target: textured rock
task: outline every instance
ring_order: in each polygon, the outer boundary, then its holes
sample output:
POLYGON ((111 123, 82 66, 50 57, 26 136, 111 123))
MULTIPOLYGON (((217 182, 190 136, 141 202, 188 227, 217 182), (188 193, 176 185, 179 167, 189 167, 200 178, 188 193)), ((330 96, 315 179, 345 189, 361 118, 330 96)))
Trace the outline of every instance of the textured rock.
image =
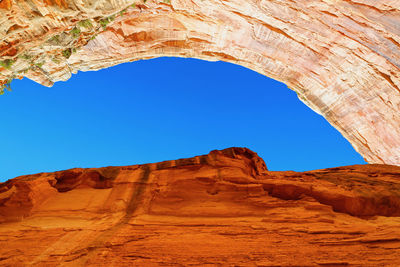
POLYGON ((2 62, 5 67, 0 72, 0 78, 5 84, 11 78, 25 76, 49 87, 54 81, 68 80, 73 72, 101 69, 124 62, 163 56, 192 57, 208 60, 222 60, 241 65, 283 82, 298 93, 300 99, 314 110, 322 115, 348 139, 355 148, 369 163, 400 164, 400 0, 375 1, 371 0, 299 0, 295 1, 271 0, 252 1, 244 0, 215 1, 211 0, 175 0, 136 2, 124 0, 109 1, 40 0, 36 1, 4 0, 0 2, 0 60, 12 59, 17 61, 10 67, 11 61, 2 62))
POLYGON ((23 266, 27 265, 50 266, 187 266, 193 265, 226 266, 400 266, 400 167, 384 165, 360 165, 305 172, 269 172, 262 159, 246 148, 232 148, 221 151, 212 151, 209 155, 152 164, 92 169, 73 169, 59 172, 22 176, 0 184, 0 265, 5 266, 23 266))

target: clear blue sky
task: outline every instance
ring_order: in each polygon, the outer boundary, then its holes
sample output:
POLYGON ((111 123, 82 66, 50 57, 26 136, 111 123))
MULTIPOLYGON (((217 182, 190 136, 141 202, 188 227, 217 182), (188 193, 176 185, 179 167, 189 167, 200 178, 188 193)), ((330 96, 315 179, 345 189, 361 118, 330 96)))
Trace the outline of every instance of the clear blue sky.
POLYGON ((320 116, 304 105, 286 85, 239 66, 222 62, 209 62, 193 59, 160 58, 123 64, 96 72, 80 72, 66 82, 58 82, 50 89, 26 79, 13 81, 13 91, 0 96, 2 112, 0 138, 0 181, 26 174, 60 170, 76 167, 98 167, 114 165, 127 165, 154 162, 205 154, 214 149, 221 149, 233 146, 247 147, 258 153, 265 161, 270 170, 292 170, 299 171, 365 163, 362 158, 343 137, 320 116))

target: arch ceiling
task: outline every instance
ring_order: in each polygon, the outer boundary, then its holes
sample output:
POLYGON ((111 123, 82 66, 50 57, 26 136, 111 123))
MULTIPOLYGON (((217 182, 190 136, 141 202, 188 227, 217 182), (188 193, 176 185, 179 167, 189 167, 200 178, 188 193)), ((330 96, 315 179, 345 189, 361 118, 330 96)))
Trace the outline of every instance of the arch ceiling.
POLYGON ((68 80, 72 73, 106 68, 120 63, 163 56, 188 57, 213 61, 220 60, 238 64, 280 81, 296 92, 302 101, 325 118, 348 139, 353 146, 369 163, 400 164, 400 0, 221 0, 171 0, 138 2, 123 0, 1 0, 0 5, 0 64, 0 79, 4 84, 14 78, 26 77, 47 86, 51 86, 54 82, 68 80))

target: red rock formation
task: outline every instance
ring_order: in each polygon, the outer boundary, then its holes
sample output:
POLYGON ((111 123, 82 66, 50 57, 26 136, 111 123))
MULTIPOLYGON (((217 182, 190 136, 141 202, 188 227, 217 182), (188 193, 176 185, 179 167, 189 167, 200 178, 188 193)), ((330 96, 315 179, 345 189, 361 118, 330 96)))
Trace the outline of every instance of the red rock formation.
POLYGON ((0 4, 0 64, 0 87, 11 79, 25 76, 49 87, 56 81, 69 79, 72 72, 96 70, 125 62, 162 56, 190 57, 208 60, 222 60, 241 65, 283 82, 296 91, 302 101, 321 114, 348 139, 353 146, 368 162, 400 165, 400 50, 400 0, 338 0, 255 1, 243 0, 213 1, 209 0, 120 0, 116 1, 100 0, 93 1, 59 0, 55 1, 45 0, 28 1, 18 0, 2 0, 0 4))
POLYGON ((52 173, 43 173, 19 177, 0 184, 0 266, 24 266, 28 265, 53 266, 187 266, 193 265, 210 266, 339 266, 400 266, 400 167, 384 165, 360 165, 305 172, 276 172, 268 171, 263 161, 256 153, 244 148, 232 148, 213 152, 207 155, 152 164, 92 169, 74 169, 52 173))

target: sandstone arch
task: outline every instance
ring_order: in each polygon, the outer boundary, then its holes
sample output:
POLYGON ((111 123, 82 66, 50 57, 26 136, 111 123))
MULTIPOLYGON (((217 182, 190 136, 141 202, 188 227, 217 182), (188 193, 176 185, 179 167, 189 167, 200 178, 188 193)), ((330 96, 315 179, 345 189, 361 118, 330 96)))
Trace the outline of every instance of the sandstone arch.
POLYGON ((78 71, 96 70, 124 62, 163 56, 191 57, 208 60, 222 60, 241 65, 283 82, 298 93, 300 99, 314 110, 322 115, 348 139, 355 148, 368 162, 400 165, 400 4, 397 0, 378 1, 372 0, 236 0, 223 1, 205 0, 175 0, 136 2, 124 0, 113 1, 71 0, 37 0, 33 1, 3 0, 0 4, 0 54, 1 60, 11 60, 12 65, 1 69, 0 78, 4 82, 12 76, 20 77, 25 76, 49 87, 56 81, 65 80, 78 71), (68 36, 79 22, 91 21, 91 29, 82 29, 77 38, 68 36), (97 25, 104 24, 105 18, 116 13, 116 18, 102 31, 94 39, 90 40, 98 30, 97 25), (67 58, 58 56, 65 52, 65 47, 69 47, 67 58))

